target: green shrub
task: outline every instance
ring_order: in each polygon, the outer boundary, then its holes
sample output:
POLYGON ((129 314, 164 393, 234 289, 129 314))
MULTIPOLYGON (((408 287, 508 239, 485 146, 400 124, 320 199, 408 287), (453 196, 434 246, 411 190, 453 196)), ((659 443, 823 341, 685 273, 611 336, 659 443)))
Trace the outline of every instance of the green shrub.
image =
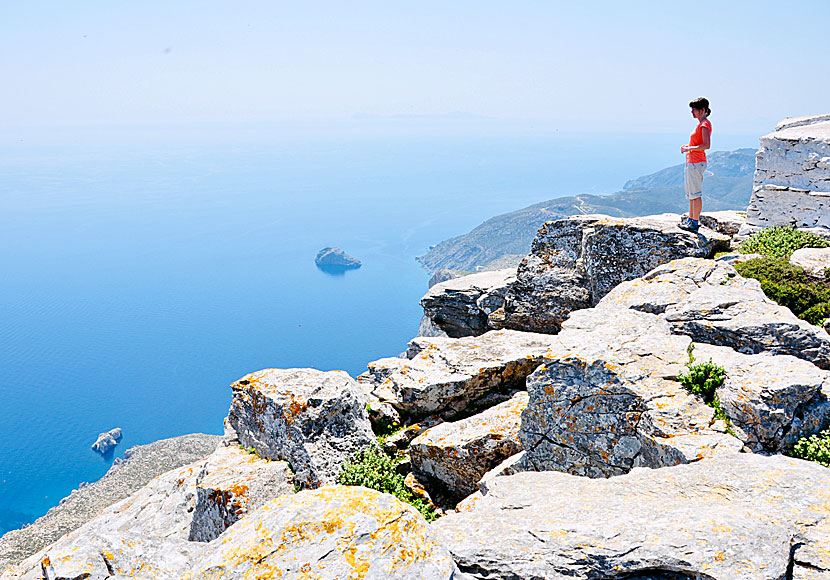
POLYGON ((427 505, 422 499, 417 497, 406 487, 403 476, 396 472, 396 462, 377 447, 371 447, 357 454, 349 461, 344 463, 337 478, 337 483, 344 485, 355 485, 362 486, 393 495, 400 500, 413 506, 422 514, 427 521, 434 521, 437 516, 433 508, 427 505))
POLYGON ((795 445, 791 454, 794 457, 816 462, 826 467, 830 467, 830 429, 827 429, 817 434, 801 438, 795 445))
POLYGON ((788 307, 795 315, 813 324, 819 324, 828 316, 826 307, 815 308, 830 302, 830 288, 826 282, 818 282, 811 279, 802 268, 789 263, 786 258, 777 258, 767 257, 754 259, 734 265, 736 269, 742 276, 759 280, 766 296, 780 305, 788 307))
POLYGON ((740 251, 747 254, 752 253, 757 253, 772 257, 789 258, 794 251, 806 247, 814 247, 818 248, 830 246, 830 242, 816 234, 799 231, 790 226, 783 227, 776 226, 761 230, 748 238, 741 244, 740 251))
POLYGON ((803 319, 811 324, 818 325, 822 325, 830 316, 830 302, 822 302, 811 307, 804 311, 801 317, 803 319))
POLYGON ((701 397, 703 401, 715 410, 715 417, 725 422, 729 431, 730 421, 723 410, 717 397, 716 390, 724 384, 726 377, 726 373, 724 368, 714 363, 711 358, 706 362, 696 364, 693 354, 693 345, 689 346, 689 360, 686 365, 689 372, 680 374, 678 378, 682 386, 688 391, 701 397))

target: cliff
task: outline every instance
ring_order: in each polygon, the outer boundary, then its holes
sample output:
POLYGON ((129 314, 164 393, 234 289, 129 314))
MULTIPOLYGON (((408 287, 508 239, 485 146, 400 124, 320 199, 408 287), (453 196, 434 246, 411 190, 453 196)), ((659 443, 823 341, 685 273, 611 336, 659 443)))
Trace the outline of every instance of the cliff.
MULTIPOLYGON (((222 444, 207 456, 165 472, 3 573, 2 578, 141 578, 170 579, 253 578, 511 580, 520 579, 735 580, 822 580, 830 576, 830 468, 787 456, 798 442, 830 427, 830 335, 767 298, 758 281, 742 278, 727 260, 712 258, 719 249, 728 248, 738 227, 731 217, 709 220, 697 235, 677 228, 678 214, 635 218, 583 214, 544 224, 515 271, 438 283, 425 310, 440 309, 441 295, 453 295, 456 337, 415 337, 402 355, 370 362, 361 376, 307 369, 262 369, 231 384, 232 398, 222 444), (689 388, 693 357, 717 366, 723 374, 706 395, 689 388), (362 485, 345 485, 344 465, 362 485)), ((432 314, 432 322, 440 328, 448 319, 432 314)))
MULTIPOLYGON (((466 234, 440 242, 417 260, 430 272, 446 269, 466 271, 481 270, 493 270, 517 265, 530 249, 530 244, 537 231, 545 222, 582 214, 602 214, 615 217, 633 217, 665 212, 682 213, 688 209, 683 187, 683 165, 678 165, 627 182, 622 191, 606 196, 580 195, 559 198, 539 203, 517 211, 493 217, 466 234)), ((705 182, 704 203, 707 212, 745 209, 752 193, 752 181, 755 164, 755 150, 741 149, 730 152, 715 152, 711 154, 705 182)))

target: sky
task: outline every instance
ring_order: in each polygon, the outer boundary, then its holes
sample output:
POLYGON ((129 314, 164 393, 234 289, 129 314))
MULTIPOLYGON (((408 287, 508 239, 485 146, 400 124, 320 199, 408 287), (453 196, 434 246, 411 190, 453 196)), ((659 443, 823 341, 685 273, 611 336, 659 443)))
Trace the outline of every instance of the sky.
POLYGON ((100 131, 123 134, 172 130, 180 126, 225 127, 241 124, 266 130, 273 124, 295 123, 328 127, 420 121, 457 126, 540 127, 568 130, 665 132, 690 121, 688 102, 699 95, 709 97, 717 130, 737 134, 766 134, 784 117, 830 112, 830 45, 827 41, 827 0, 782 2, 766 0, 680 3, 660 1, 586 2, 458 0, 381 1, 169 0, 99 0, 7 2, 0 3, 0 112, 0 141, 34 139, 69 128, 75 135, 100 131))

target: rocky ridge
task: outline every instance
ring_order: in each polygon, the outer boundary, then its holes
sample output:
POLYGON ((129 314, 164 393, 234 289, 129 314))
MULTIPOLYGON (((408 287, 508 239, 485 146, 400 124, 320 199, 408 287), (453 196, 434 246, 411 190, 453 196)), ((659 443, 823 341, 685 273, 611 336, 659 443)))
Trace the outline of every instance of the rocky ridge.
POLYGON ((503 284, 479 284, 471 300, 462 281, 453 281, 458 327, 472 330, 484 311, 488 328, 462 337, 416 337, 403 355, 374 361, 356 381, 344 373, 297 369, 265 369, 234 382, 223 444, 210 456, 165 474, 3 574, 2 578, 366 578, 688 580, 692 578, 824 580, 830 576, 830 471, 819 465, 782 456, 801 437, 830 427, 830 335, 766 299, 757 281, 742 279, 728 262, 710 259, 718 243, 728 246, 730 234, 704 231, 701 237, 671 228, 666 215, 625 222, 606 216, 581 216, 544 225, 516 277, 503 284), (417 511, 385 493, 335 484, 338 465, 375 442, 371 425, 397 421, 404 429, 387 440, 384 448, 408 456, 409 486, 427 499, 464 498, 457 506, 437 505, 444 516, 429 525, 417 511), (691 357, 723 365, 727 378, 714 392, 715 406, 684 390, 679 379, 691 357), (497 287, 502 304, 482 296, 497 287))

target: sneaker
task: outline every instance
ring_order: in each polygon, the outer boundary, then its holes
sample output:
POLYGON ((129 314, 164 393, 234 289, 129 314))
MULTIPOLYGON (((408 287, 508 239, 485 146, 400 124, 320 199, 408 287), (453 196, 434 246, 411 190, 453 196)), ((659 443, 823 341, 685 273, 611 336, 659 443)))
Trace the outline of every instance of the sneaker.
POLYGON ((699 228, 699 222, 695 222, 688 218, 687 218, 678 225, 679 228, 693 233, 697 233, 699 228))

